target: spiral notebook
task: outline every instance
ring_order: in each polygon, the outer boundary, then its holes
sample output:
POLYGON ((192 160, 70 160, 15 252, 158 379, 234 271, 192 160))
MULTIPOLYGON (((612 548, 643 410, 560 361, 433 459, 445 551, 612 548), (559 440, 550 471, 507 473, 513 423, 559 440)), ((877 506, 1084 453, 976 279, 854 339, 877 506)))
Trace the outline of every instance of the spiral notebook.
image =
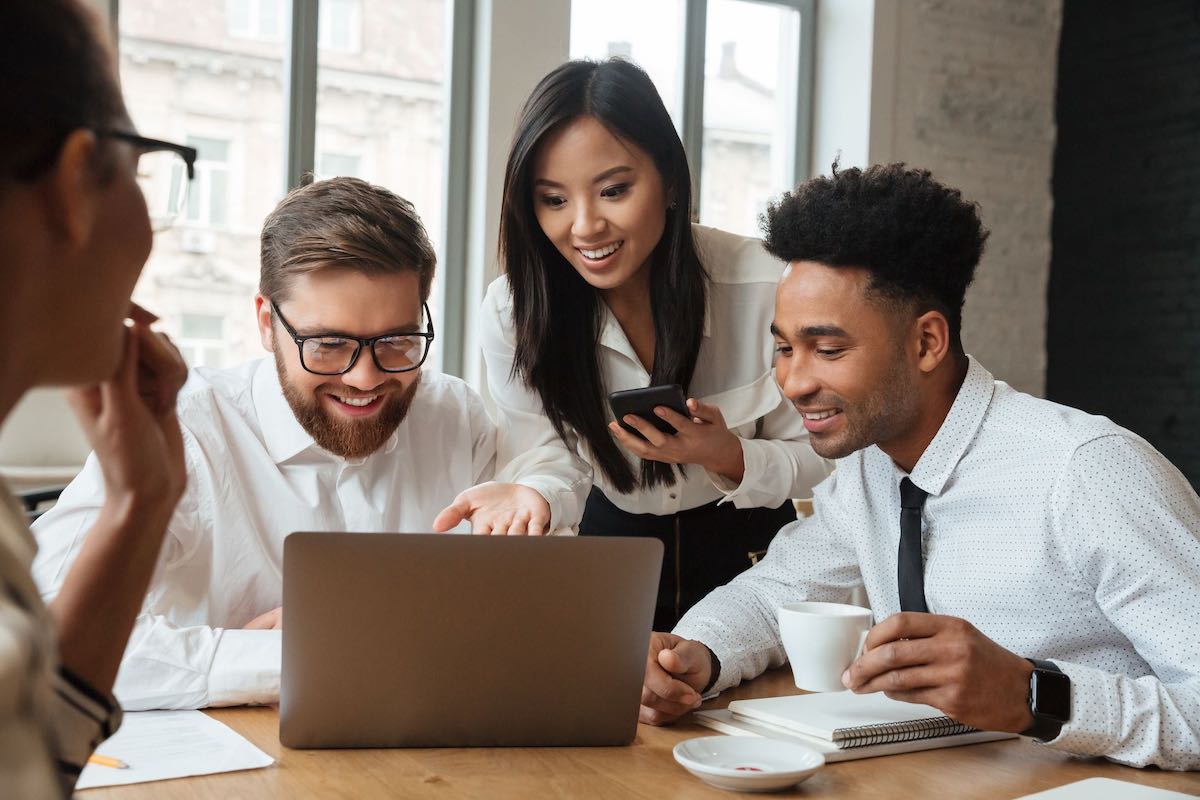
POLYGON ((732 701, 726 710, 697 712, 694 716, 698 723, 726 733, 763 736, 801 742, 825 754, 827 761, 838 761, 1011 738, 1015 734, 980 731, 953 720, 932 707, 893 700, 880 693, 860 695, 849 692, 837 692, 732 701))

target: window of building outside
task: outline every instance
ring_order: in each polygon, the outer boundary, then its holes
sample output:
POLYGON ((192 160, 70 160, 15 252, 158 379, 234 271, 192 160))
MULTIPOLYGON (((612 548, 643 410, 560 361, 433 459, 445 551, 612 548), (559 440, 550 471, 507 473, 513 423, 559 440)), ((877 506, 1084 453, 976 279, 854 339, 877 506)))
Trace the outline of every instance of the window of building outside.
POLYGON ((748 236, 760 236, 759 218, 768 200, 794 187, 797 84, 800 60, 800 14, 796 9, 743 0, 709 0, 707 5, 702 172, 699 217, 702 223, 748 236))
POLYGON ((282 39, 286 15, 283 0, 226 0, 226 27, 230 36, 241 38, 266 41, 278 41, 282 39))
POLYGON ((616 55, 638 64, 649 74, 677 128, 682 127, 683 67, 683 36, 686 8, 683 0, 572 0, 571 11, 570 54, 571 59, 587 58, 599 61, 616 55))
MULTIPOLYGON (((445 197, 444 176, 444 88, 450 63, 444 42, 449 0, 322 0, 318 20, 317 121, 316 136, 317 176, 325 178, 348 174, 385 187, 414 204, 439 256, 439 272, 447 267, 442 261, 445 197), (349 42, 355 47, 334 46, 349 42)), ((429 304, 439 330, 438 310, 443 306, 442 280, 435 279, 429 304)), ((426 364, 440 370, 443 351, 437 338, 426 364)))
POLYGON ((160 316, 165 330, 180 342, 189 342, 185 354, 191 364, 232 365, 264 354, 257 332, 253 299, 258 286, 260 229, 263 219, 283 195, 284 123, 283 79, 286 9, 281 0, 193 0, 187 4, 157 0, 119 0, 119 44, 121 81, 134 123, 143 135, 191 144, 199 149, 196 178, 190 186, 187 207, 170 229, 156 234, 153 251, 134 293, 135 300, 160 316), (198 330, 199 319, 222 320, 198 330))
POLYGON ((221 227, 227 224, 230 181, 229 158, 230 143, 225 140, 188 135, 186 143, 197 149, 194 180, 189 188, 187 199, 186 219, 190 222, 213 227, 221 227))
POLYGON ((316 163, 316 178, 320 179, 337 176, 362 177, 361 160, 358 156, 341 153, 333 153, 325 152, 318 155, 316 163))
MULTIPOLYGON (((760 236, 758 219, 768 200, 794 185, 800 34, 800 13, 790 6, 752 0, 708 0, 704 62, 703 130, 698 220, 705 224, 749 236, 760 236)), ((572 0, 570 57, 599 59, 614 56, 626 57, 646 69, 681 132, 686 4, 681 0, 648 3, 643 0, 572 0)), ((695 165, 697 154, 689 152, 689 160, 695 165)))
POLYGON ((178 346, 186 362, 191 366, 222 367, 222 349, 224 322, 224 316, 213 314, 183 313, 181 317, 181 322, 178 346))
POLYGON ((321 0, 319 8, 318 31, 318 49, 348 53, 357 53, 361 47, 362 9, 362 0, 321 0))
MULTIPOLYGON (((264 354, 258 337, 253 302, 258 283, 261 222, 284 194, 285 124, 285 49, 290 41, 287 0, 192 0, 188 4, 158 0, 119 0, 119 47, 121 78, 133 120, 143 135, 189 143, 198 149, 197 175, 190 187, 187 208, 170 230, 157 234, 153 251, 133 296, 160 316, 166 331, 178 340, 190 365, 232 365, 264 354), (188 24, 179 23, 185 7, 188 24)), ((448 0, 320 0, 318 22, 317 176, 353 175, 385 186, 414 203, 440 255, 443 224, 443 87, 449 63, 444 43, 448 0)), ((439 281, 429 302, 436 318, 442 303, 439 281)), ((436 343, 427 364, 439 369, 442 355, 436 343)))

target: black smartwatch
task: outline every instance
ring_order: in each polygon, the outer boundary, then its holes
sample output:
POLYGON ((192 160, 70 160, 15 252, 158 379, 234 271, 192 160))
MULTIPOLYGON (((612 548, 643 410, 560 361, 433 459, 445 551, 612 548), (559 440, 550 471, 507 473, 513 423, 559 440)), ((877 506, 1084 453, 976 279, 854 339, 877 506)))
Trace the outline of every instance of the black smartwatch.
POLYGON ((721 664, 715 653, 705 645, 706 650, 708 650, 710 661, 710 677, 703 689, 699 692, 702 696, 710 690, 716 683, 719 679, 721 670, 721 664))
POLYGON ((1044 742, 1057 738, 1063 725, 1071 719, 1071 680, 1052 662, 1043 660, 1027 659, 1035 666, 1030 677, 1028 700, 1028 707, 1034 719, 1033 725, 1020 733, 1024 736, 1028 736, 1044 742))

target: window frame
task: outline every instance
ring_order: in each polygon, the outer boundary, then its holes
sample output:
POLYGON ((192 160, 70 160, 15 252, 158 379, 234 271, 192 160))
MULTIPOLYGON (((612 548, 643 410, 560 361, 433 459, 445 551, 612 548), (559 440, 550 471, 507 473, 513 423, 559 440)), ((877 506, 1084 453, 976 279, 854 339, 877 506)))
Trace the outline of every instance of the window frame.
MULTIPOLYGON (((467 312, 466 248, 464 243, 469 227, 470 202, 465 194, 469 185, 472 105, 476 0, 446 0, 445 40, 447 72, 443 89, 443 139, 446 143, 442 161, 443 186, 442 209, 444 250, 439 278, 443 288, 440 315, 446 322, 440 337, 442 372, 462 377, 466 369, 467 312)), ((281 187, 285 193, 309 181, 316 167, 317 88, 320 0, 275 0, 283 5, 284 15, 281 33, 284 40, 284 170, 281 187)), ((120 51, 120 0, 107 0, 113 47, 120 51)), ((362 48, 362 7, 360 3, 356 44, 362 48)))
MULTIPOLYGON (((685 24, 683 50, 682 128, 681 136, 692 171, 692 190, 695 214, 699 214, 703 168, 705 72, 706 63, 708 0, 685 0, 685 24)), ((758 4, 794 10, 800 14, 799 58, 795 104, 796 109, 792 185, 797 185, 810 178, 816 45, 816 0, 742 0, 758 4)))

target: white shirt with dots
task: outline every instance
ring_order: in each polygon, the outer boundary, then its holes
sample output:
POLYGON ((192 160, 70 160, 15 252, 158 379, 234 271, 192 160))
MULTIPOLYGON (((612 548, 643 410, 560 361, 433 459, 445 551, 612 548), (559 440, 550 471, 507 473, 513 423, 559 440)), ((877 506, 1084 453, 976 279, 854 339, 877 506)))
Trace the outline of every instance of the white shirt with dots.
MULTIPOLYGON (((1049 746, 1137 766, 1154 764, 1166 769, 1200 769, 1200 499, 1182 475, 1146 441, 1110 421, 1016 391, 971 359, 967 376, 942 427, 911 472, 911 480, 930 494, 922 513, 926 600, 931 612, 965 618, 998 644, 1023 657, 1052 660, 1072 679, 1072 717, 1049 746)), ((781 604, 805 599, 846 602, 855 586, 864 585, 877 622, 899 611, 897 572, 901 468, 873 445, 839 461, 837 471, 815 490, 814 516, 782 528, 762 562, 701 601, 681 621, 674 633, 706 643, 722 663, 718 691, 785 662, 775 612, 781 604)))

